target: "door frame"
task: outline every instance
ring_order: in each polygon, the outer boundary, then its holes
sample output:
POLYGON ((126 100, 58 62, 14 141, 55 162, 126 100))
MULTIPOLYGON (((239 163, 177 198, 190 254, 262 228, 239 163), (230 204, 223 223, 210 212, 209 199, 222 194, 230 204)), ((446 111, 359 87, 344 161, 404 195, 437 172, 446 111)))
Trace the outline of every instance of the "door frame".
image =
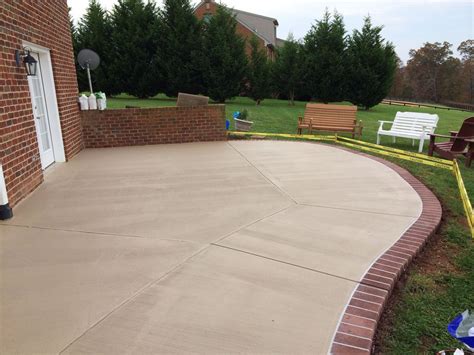
POLYGON ((65 162, 66 159, 62 134, 60 118, 56 94, 54 77, 53 73, 50 49, 27 41, 23 41, 22 45, 31 49, 32 52, 38 53, 40 59, 38 65, 41 65, 42 76, 45 96, 47 114, 49 123, 52 145, 55 161, 56 162, 65 162))

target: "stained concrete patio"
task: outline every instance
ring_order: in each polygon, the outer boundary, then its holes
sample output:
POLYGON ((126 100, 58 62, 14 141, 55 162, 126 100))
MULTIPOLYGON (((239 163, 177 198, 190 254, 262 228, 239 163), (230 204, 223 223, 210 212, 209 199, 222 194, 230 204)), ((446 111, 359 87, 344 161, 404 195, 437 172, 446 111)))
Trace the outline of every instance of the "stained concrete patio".
POLYGON ((397 173, 376 161, 329 146, 297 142, 234 141, 226 142, 86 150, 67 164, 58 164, 48 171, 45 183, 15 209, 15 218, 0 224, 0 318, 0 353, 92 353, 99 354, 140 353, 326 353, 341 315, 355 287, 375 259, 396 241, 417 218, 422 209, 420 197, 397 173))

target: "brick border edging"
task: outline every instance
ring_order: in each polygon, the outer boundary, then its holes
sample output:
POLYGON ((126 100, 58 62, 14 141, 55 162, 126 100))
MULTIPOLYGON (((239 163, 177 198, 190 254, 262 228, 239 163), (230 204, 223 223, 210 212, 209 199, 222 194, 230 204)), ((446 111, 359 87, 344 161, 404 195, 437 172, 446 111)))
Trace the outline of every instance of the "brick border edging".
MULTIPOLYGON (((414 189, 422 201, 422 212, 416 221, 405 231, 401 237, 376 260, 365 274, 351 296, 339 321, 331 343, 330 354, 337 355, 366 355, 373 353, 373 343, 379 321, 382 314, 395 286, 401 275, 423 248, 430 237, 434 235, 441 223, 442 215, 442 209, 441 204, 435 195, 428 188, 405 169, 384 159, 358 151, 335 145, 331 145, 332 147, 374 160, 392 169, 414 189)), ((322 142, 314 142, 302 141, 311 144, 325 144, 322 142)), ((277 141, 294 141, 282 139, 277 141)))
POLYGON ((398 173, 418 194, 422 201, 422 211, 419 217, 392 246, 375 261, 363 277, 352 295, 340 320, 332 341, 330 353, 335 355, 344 354, 371 354, 373 350, 373 343, 378 323, 397 281, 413 259, 417 256, 428 240, 437 230, 441 222, 442 214, 442 207, 436 196, 428 188, 405 169, 381 158, 345 148, 337 147, 346 151, 366 157, 381 163, 398 173))

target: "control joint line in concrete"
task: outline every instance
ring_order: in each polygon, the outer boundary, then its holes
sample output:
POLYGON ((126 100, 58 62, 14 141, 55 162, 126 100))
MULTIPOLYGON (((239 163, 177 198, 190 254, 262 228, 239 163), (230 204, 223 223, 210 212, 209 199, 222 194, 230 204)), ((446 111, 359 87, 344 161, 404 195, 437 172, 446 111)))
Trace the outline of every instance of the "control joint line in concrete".
MULTIPOLYGON (((72 341, 65 347, 60 351, 60 355, 62 353, 75 342, 85 335, 94 328, 111 315, 133 300, 147 289, 156 284, 194 258, 208 249, 212 246, 218 244, 211 243, 205 245, 198 251, 187 258, 182 262, 171 269, 157 279, 150 282, 137 291, 131 296, 118 305, 107 314, 100 319, 72 341)), ((237 230, 223 236, 218 241, 222 240, 239 231, 242 229, 252 225, 259 222, 264 219, 272 216, 290 208, 295 205, 291 205, 286 207, 261 218, 258 220, 252 222, 247 225, 242 227, 237 230)))
POLYGON ((132 238, 151 239, 163 241, 170 241, 181 242, 198 243, 193 241, 169 238, 157 238, 153 237, 153 238, 137 235, 132 235, 112 233, 102 232, 89 231, 69 229, 65 229, 50 227, 44 227, 27 225, 9 224, 0 224, 0 228, 4 227, 26 228, 44 230, 59 231, 61 232, 72 233, 91 234, 101 236, 112 236, 117 237, 132 238))
POLYGON ((231 144, 228 141, 227 144, 234 150, 244 159, 266 180, 271 184, 283 195, 294 202, 295 204, 299 203, 288 193, 280 187, 277 185, 270 179, 258 168, 242 153, 235 147, 231 144))
POLYGON ((276 262, 299 268, 317 273, 322 274, 351 282, 362 285, 370 286, 370 287, 386 291, 386 289, 370 284, 360 281, 355 280, 337 275, 325 272, 312 268, 284 261, 269 257, 254 253, 239 249, 214 243, 211 243, 211 245, 227 249, 246 254, 276 262))
POLYGON ((295 204, 291 204, 291 205, 285 207, 277 211, 271 213, 247 224, 236 229, 231 232, 226 234, 218 239, 212 243, 210 244, 217 243, 231 236, 236 233, 240 232, 240 231, 253 225, 261 221, 276 215, 291 208, 291 207, 295 206, 295 204))
POLYGON ((360 284, 361 284, 361 282, 348 278, 329 273, 325 272, 312 268, 288 262, 273 258, 243 250, 219 244, 213 243, 211 245, 227 249, 246 254, 261 258, 272 261, 280 263, 310 271, 329 276, 344 280, 355 283, 360 284))
POLYGON ((66 345, 59 353, 60 355, 66 350, 73 344, 92 330, 114 313, 132 301, 146 290, 162 280, 175 271, 181 267, 186 263, 195 257, 202 253, 210 247, 210 244, 204 246, 193 254, 188 257, 180 263, 174 267, 169 270, 157 279, 153 280, 146 284, 134 293, 128 298, 115 307, 109 312, 93 324, 86 330, 82 334, 78 336, 66 345))
POLYGON ((412 218, 419 218, 419 216, 414 216, 401 214, 382 212, 364 210, 356 209, 341 207, 330 206, 313 204, 302 203, 298 203, 298 205, 309 207, 321 208, 325 208, 329 209, 347 211, 358 212, 370 214, 381 215, 412 218))

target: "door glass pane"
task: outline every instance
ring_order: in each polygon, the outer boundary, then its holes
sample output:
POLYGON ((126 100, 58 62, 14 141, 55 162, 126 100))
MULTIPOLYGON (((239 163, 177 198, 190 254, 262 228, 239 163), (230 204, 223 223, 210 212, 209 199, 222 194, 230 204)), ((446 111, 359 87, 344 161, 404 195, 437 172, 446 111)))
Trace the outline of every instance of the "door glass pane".
POLYGON ((41 135, 42 140, 41 138, 42 143, 43 151, 49 150, 50 148, 49 140, 48 137, 48 133, 46 132, 42 134, 41 135))
POLYGON ((45 114, 42 98, 40 97, 38 97, 34 99, 35 104, 36 114, 37 116, 41 116, 45 114))

